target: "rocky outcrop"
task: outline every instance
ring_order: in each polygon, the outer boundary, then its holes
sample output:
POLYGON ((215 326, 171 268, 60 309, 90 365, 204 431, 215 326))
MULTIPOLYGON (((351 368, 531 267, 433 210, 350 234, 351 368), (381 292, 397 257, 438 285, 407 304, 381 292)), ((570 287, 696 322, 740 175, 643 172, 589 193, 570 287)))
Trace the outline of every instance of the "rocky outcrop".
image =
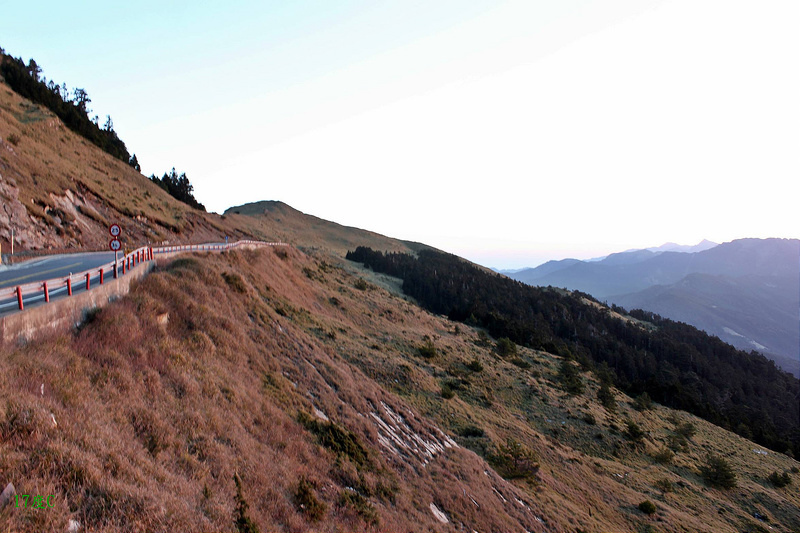
POLYGON ((10 504, 16 494, 15 488, 12 483, 8 483, 2 493, 0 493, 0 511, 10 504))

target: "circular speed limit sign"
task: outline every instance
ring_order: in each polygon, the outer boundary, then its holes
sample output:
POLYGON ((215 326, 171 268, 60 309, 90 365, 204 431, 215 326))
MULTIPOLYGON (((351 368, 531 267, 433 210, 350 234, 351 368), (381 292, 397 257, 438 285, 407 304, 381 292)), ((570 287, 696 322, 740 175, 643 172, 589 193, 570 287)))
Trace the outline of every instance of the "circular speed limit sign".
POLYGON ((121 249, 121 243, 117 238, 113 238, 115 239, 110 240, 109 245, 110 249, 115 252, 121 249))
POLYGON ((121 232, 121 227, 117 224, 113 224, 109 227, 109 231, 111 235, 115 238, 119 236, 121 232))

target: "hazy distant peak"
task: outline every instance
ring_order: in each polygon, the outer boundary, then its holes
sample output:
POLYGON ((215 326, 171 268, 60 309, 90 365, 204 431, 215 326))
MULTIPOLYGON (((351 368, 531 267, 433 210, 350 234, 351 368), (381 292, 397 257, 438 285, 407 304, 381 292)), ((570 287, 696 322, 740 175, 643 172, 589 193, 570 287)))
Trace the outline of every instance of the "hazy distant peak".
POLYGON ((515 274, 522 271, 527 269, 527 267, 518 268, 514 269, 502 269, 494 267, 488 267, 492 270, 496 272, 505 275, 509 276, 507 275, 515 274))
POLYGON ((662 246, 647 248, 646 250, 653 252, 675 252, 692 253, 704 251, 713 248, 719 244, 706 239, 704 239, 696 245, 680 245, 676 243, 670 242, 660 245, 662 246))
MULTIPOLYGON (((672 242, 668 242, 656 247, 651 247, 642 249, 638 248, 633 248, 603 256, 582 260, 585 262, 600 262, 621 254, 637 253, 639 259, 647 258, 646 254, 640 252, 652 252, 656 255, 665 252, 693 253, 700 252, 716 247, 719 244, 706 239, 704 239, 695 245, 682 245, 672 242)), ((632 255, 627 258, 630 259, 632 255)))
POLYGON ((606 265, 628 264, 643 261, 651 258, 659 254, 661 252, 657 252, 647 249, 643 249, 641 250, 636 250, 627 252, 615 253, 610 254, 604 259, 601 262, 606 265))

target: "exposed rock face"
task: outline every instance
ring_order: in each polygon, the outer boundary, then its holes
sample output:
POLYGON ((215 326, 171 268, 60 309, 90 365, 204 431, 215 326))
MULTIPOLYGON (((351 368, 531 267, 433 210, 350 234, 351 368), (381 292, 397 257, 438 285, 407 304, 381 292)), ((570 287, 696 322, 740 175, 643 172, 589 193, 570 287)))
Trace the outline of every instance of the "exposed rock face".
POLYGON ((8 483, 2 493, 0 493, 0 511, 7 506, 13 499, 16 493, 13 483, 8 483))
POLYGON ((156 322, 163 328, 167 328, 166 327, 169 322, 169 312, 159 314, 156 318, 156 322))
POLYGON ((430 503, 429 507, 430 507, 431 511, 436 518, 436 519, 445 524, 449 522, 449 520, 445 514, 439 509, 437 507, 434 503, 430 503))
POLYGON ((51 193, 49 205, 39 205, 44 212, 46 220, 31 215, 19 195, 19 190, 13 179, 0 175, 0 196, 3 200, 3 208, 0 214, 0 239, 10 244, 12 228, 14 231, 15 247, 20 250, 52 248, 73 248, 88 244, 82 236, 97 235, 105 237, 105 230, 101 222, 104 218, 86 197, 67 189, 62 196, 51 193))
POLYGON ((37 240, 30 230, 31 220, 24 206, 19 200, 19 191, 14 181, 0 174, 0 199, 2 197, 3 207, 0 211, 0 239, 10 244, 12 229, 13 228, 16 243, 28 246, 29 242, 37 240))
MULTIPOLYGON (((415 458, 426 465, 438 453, 443 452, 446 448, 459 447, 454 441, 437 428, 426 428, 425 434, 418 430, 414 430, 408 423, 405 416, 398 413, 385 403, 381 401, 382 413, 374 412, 370 413, 376 424, 378 432, 378 442, 393 455, 407 459, 415 458)), ((425 426, 418 420, 414 420, 416 426, 420 428, 425 426)), ((406 416, 414 416, 409 411, 406 416)))
MULTIPOLYGON (((19 198, 19 190, 12 178, 0 174, 0 196, 3 202, 3 208, 0 212, 0 238, 9 247, 13 228, 15 248, 19 250, 29 249, 77 247, 81 244, 77 237, 90 226, 91 220, 79 213, 78 206, 85 203, 84 199, 75 196, 69 191, 63 196, 51 195, 52 205, 42 207, 49 218, 50 225, 39 218, 32 216, 25 207, 24 200, 19 198)), ((4 249, 5 253, 11 249, 4 249)))

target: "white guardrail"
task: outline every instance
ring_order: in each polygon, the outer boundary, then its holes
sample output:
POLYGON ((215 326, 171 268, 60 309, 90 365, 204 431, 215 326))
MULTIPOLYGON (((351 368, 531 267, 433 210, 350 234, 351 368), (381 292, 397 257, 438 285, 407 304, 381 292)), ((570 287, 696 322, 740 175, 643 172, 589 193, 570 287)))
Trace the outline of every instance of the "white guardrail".
POLYGON ((107 277, 111 276, 115 279, 126 273, 140 263, 154 260, 156 256, 184 252, 219 252, 236 248, 242 246, 259 247, 266 246, 284 246, 288 243, 241 240, 234 243, 179 245, 154 247, 144 246, 122 256, 120 260, 111 262, 64 277, 61 277, 19 285, 14 287, 0 288, 0 302, 12 300, 11 304, 0 305, 0 312, 7 309, 11 306, 22 311, 26 302, 30 303, 43 300, 48 303, 53 295, 67 293, 70 297, 74 290, 91 290, 92 286, 102 285, 107 277), (16 298, 16 305, 12 302, 16 298))

